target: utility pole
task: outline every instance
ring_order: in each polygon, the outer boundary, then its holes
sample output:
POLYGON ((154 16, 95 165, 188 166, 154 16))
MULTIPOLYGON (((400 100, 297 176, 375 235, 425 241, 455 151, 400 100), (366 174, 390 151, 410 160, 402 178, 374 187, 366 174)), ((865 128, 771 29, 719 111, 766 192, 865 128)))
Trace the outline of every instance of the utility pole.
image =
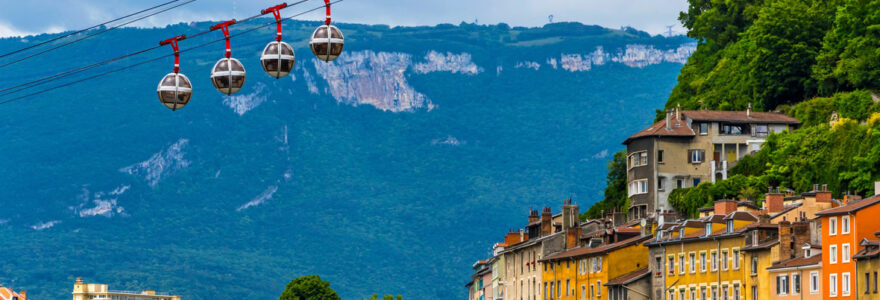
POLYGON ((549 23, 553 23, 553 19, 554 17, 551 13, 548 17, 548 19, 549 23))
POLYGON ((673 33, 672 28, 675 26, 673 25, 669 25, 665 27, 667 27, 667 37, 671 37, 673 33))

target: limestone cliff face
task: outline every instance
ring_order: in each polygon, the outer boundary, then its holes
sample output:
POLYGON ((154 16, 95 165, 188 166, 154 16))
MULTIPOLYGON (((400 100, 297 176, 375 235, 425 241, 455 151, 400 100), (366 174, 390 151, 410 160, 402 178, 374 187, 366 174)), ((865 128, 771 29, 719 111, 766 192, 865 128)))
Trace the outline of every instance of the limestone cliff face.
MULTIPOLYGON (((331 95, 338 102, 353 105, 370 105, 384 111, 395 112, 411 112, 424 109, 429 111, 436 108, 429 95, 422 94, 406 80, 408 75, 444 72, 466 76, 482 76, 486 67, 475 64, 470 53, 458 53, 430 51, 422 57, 414 58, 412 54, 397 52, 377 52, 365 50, 347 52, 332 63, 327 63, 314 59, 306 60, 304 65, 297 68, 306 82, 310 93, 331 95), (310 70, 314 70, 318 77, 313 76, 310 70)), ((511 68, 539 70, 543 67, 571 72, 591 71, 593 67, 614 63, 622 64, 630 67, 639 68, 662 63, 684 63, 697 47, 692 42, 672 49, 658 49, 651 45, 634 44, 609 52, 600 46, 590 53, 566 53, 542 59, 527 60, 514 63, 511 68)), ((496 76, 500 76, 504 69, 503 63, 494 67, 496 76)), ((235 111, 241 114, 244 110, 239 108, 235 111)))

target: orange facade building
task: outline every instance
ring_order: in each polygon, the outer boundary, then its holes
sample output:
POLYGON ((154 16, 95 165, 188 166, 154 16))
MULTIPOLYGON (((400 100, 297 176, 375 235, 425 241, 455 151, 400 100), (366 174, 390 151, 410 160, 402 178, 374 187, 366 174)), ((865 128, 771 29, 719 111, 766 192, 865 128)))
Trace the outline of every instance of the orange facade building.
POLYGON ((856 293, 860 290, 857 284, 857 272, 856 263, 853 256, 861 250, 860 242, 864 239, 874 238, 874 234, 880 227, 880 196, 876 195, 865 199, 849 202, 844 205, 821 211, 816 214, 821 220, 822 262, 822 294, 824 299, 856 299, 856 293))

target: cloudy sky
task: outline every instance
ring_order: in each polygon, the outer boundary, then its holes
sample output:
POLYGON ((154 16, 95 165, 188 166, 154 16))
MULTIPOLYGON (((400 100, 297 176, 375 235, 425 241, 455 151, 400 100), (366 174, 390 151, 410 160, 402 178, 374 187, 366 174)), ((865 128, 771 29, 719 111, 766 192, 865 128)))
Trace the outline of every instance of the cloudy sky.
MULTIPOLYGON (((483 24, 507 23, 513 26, 540 26, 548 22, 548 15, 554 15, 554 21, 572 21, 614 28, 630 26, 655 34, 665 32, 668 25, 675 25, 673 30, 680 33, 684 31, 677 20, 678 14, 687 7, 686 0, 345 0, 334 7, 334 21, 356 23, 400 25, 432 25, 443 23, 477 22, 483 24)), ((169 0, 0 0, 0 37, 80 29, 104 22, 169 0)), ((247 17, 258 13, 260 9, 274 5, 285 0, 197 0, 192 3, 131 25, 149 27, 188 21, 217 20, 247 17)), ((321 0, 310 0, 296 7, 284 10, 284 16, 322 5, 321 0)), ((322 18, 322 12, 314 12, 300 18, 317 20, 322 18)), ((291 4, 297 0, 286 0, 291 4)))

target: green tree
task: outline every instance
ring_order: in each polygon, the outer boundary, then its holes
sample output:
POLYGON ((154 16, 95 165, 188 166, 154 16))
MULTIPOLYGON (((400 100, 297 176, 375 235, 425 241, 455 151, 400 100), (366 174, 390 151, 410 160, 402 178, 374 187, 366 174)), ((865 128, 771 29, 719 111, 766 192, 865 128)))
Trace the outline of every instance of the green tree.
POLYGON ((581 219, 600 218, 603 213, 615 208, 626 210, 628 205, 628 197, 626 191, 626 149, 614 154, 612 160, 607 164, 608 173, 606 179, 606 187, 604 193, 604 199, 591 206, 585 213, 581 215, 581 219))
POLYGON ((295 279, 289 282, 280 297, 280 300, 341 300, 336 291, 330 288, 330 283, 326 281, 321 280, 320 276, 316 275, 307 275, 295 279))

